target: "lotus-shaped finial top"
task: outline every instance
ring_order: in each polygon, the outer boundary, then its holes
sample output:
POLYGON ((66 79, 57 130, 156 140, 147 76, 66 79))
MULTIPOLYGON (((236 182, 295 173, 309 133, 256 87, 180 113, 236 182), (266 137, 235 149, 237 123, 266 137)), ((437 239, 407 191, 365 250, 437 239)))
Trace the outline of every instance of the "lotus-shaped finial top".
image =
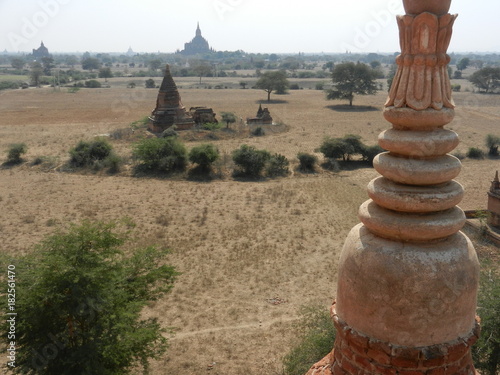
POLYGON ((425 12, 429 12, 440 16, 448 13, 451 4, 451 0, 403 0, 403 3, 406 14, 411 14, 416 15, 425 12))

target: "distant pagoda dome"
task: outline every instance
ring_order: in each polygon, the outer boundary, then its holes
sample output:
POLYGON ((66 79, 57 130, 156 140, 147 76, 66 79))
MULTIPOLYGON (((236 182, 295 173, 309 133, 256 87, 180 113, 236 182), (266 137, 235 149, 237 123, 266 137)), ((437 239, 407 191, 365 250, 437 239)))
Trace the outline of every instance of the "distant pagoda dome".
POLYGON ((196 31, 195 36, 191 41, 192 42, 185 43, 184 48, 180 53, 186 55, 193 55, 203 53, 209 53, 214 51, 209 45, 208 41, 202 36, 201 30, 198 22, 196 31))
POLYGON ((33 57, 35 60, 40 59, 44 57, 49 57, 50 55, 42 40, 40 47, 37 49, 33 49, 32 52, 33 57))

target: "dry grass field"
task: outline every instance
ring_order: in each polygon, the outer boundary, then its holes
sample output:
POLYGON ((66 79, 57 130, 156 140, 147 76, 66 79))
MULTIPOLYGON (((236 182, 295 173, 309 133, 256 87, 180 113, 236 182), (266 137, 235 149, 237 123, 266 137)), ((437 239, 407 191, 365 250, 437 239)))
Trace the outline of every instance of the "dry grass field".
MULTIPOLYGON (((328 307, 335 296, 338 258, 346 234, 357 221, 357 208, 367 197, 364 186, 377 174, 371 167, 335 173, 324 171, 305 175, 295 171, 288 177, 258 181, 237 181, 229 175, 207 182, 190 181, 183 178, 164 179, 131 177, 130 165, 117 175, 65 172, 62 167, 68 158, 68 150, 80 140, 114 132, 149 114, 156 101, 157 90, 127 89, 118 78, 109 89, 83 89, 75 93, 47 88, 0 92, 0 159, 4 158, 10 144, 24 142, 29 148, 22 165, 0 169, 0 223, 1 251, 13 255, 29 252, 32 246, 57 227, 89 218, 106 220, 130 217, 138 224, 135 233, 137 244, 156 244, 172 248, 170 262, 182 273, 171 294, 149 306, 145 314, 158 317, 165 327, 176 327, 167 356, 152 363, 152 374, 245 374, 276 375, 281 373, 281 361, 294 341, 293 325, 301 305, 318 304, 328 307), (47 158, 41 165, 31 165, 38 156, 47 158)), ((283 154, 296 166, 296 154, 300 151, 313 153, 325 136, 343 136, 349 133, 360 134, 366 144, 375 144, 378 134, 390 125, 381 117, 385 93, 367 97, 356 97, 354 104, 363 107, 351 111, 339 102, 328 102, 321 91, 304 89, 282 96, 271 95, 274 102, 267 104, 275 121, 286 124, 286 131, 270 132, 264 137, 231 138, 211 141, 227 156, 243 143, 283 154)), ((456 94, 457 117, 450 127, 459 133, 462 142, 458 150, 464 153, 471 146, 484 147, 484 137, 489 133, 500 135, 500 96, 487 96, 465 92, 456 94)), ((184 106, 188 107, 201 105, 213 107, 215 112, 230 111, 242 118, 254 116, 260 101, 267 96, 263 91, 234 89, 211 90, 190 88, 194 82, 178 82, 184 106)), ((485 208, 487 188, 500 162, 486 159, 482 161, 464 160, 462 172, 458 179, 465 187, 467 194, 461 205, 463 209, 485 208)), ((130 160, 131 140, 110 140, 119 154, 130 160)), ((188 149, 201 141, 186 142, 188 149)))

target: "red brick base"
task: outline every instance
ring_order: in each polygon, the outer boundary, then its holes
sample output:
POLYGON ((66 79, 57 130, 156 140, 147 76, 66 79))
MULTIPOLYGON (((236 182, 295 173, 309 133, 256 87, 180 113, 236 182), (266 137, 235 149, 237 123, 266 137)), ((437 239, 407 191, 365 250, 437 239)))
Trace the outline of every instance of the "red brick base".
POLYGON ((337 332, 334 350, 311 368, 307 375, 434 375, 477 375, 473 365, 470 348, 477 340, 479 336, 479 319, 476 319, 476 324, 473 330, 467 337, 459 338, 452 342, 425 347, 402 347, 370 338, 355 331, 344 322, 339 319, 335 312, 334 306, 332 306, 332 316, 337 332))

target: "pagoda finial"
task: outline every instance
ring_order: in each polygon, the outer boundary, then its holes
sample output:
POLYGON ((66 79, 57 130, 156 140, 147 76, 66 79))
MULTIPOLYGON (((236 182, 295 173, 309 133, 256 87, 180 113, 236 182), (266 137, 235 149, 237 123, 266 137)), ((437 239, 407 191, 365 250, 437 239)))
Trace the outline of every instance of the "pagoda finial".
POLYGON ((499 174, 497 169, 495 176, 494 181, 498 183, 499 182, 500 182, 499 178, 499 174))
POLYGON ((201 36, 201 30, 199 24, 199 20, 197 23, 196 36, 201 36))

